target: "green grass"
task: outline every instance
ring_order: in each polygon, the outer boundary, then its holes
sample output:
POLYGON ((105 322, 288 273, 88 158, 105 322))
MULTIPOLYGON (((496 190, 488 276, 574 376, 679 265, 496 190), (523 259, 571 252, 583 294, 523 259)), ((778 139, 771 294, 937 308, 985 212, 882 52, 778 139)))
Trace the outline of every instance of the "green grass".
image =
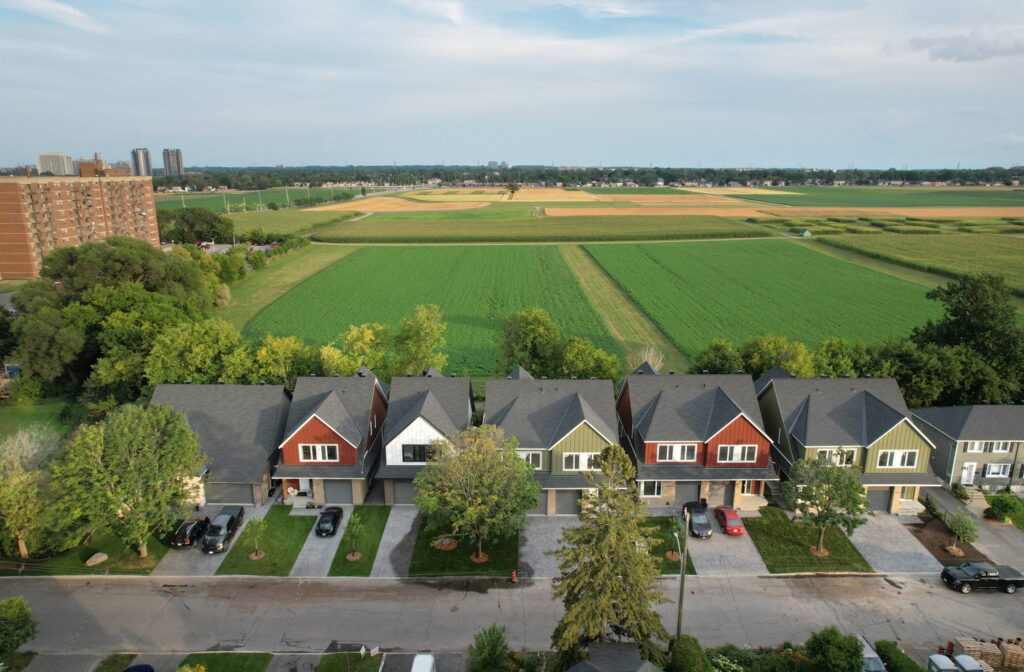
POLYGON ((223 652, 219 653, 197 653, 188 655, 180 665, 205 665, 207 672, 263 672, 268 666, 272 659, 272 654, 266 653, 248 653, 223 652))
POLYGON ((316 211, 287 209, 287 210, 240 213, 232 213, 229 218, 234 222, 236 234, 241 234, 253 229, 262 229, 266 234, 283 235, 299 235, 310 232, 319 227, 344 221, 357 216, 358 212, 346 211, 316 211))
POLYGON ((28 281, 28 279, 0 279, 0 293, 13 292, 21 285, 28 281))
POLYGON ((609 194, 613 195, 626 194, 632 195, 643 194, 668 194, 691 193, 681 189, 666 187, 596 187, 594 188, 583 188, 582 191, 595 194, 609 194))
POLYGON ((379 545, 391 510, 391 506, 355 506, 352 515, 358 514, 362 523, 362 529, 354 540, 347 528, 334 557, 327 576, 370 576, 379 545), (362 558, 350 563, 345 557, 353 548, 354 541, 356 550, 362 554, 362 558))
MULTIPOLYGON (((662 575, 674 575, 678 576, 680 568, 680 561, 669 561, 665 556, 666 552, 677 549, 676 541, 673 532, 681 529, 679 519, 672 516, 658 516, 648 518, 648 524, 656 529, 652 535, 660 541, 649 550, 659 566, 662 575)), ((686 575, 696 575, 692 562, 692 558, 688 552, 686 559, 687 563, 686 575)))
POLYGON ((112 534, 103 529, 93 534, 89 542, 49 558, 23 561, 18 558, 0 558, 0 576, 36 576, 109 574, 148 575, 170 549, 168 542, 170 530, 163 534, 151 535, 147 544, 148 556, 142 559, 134 548, 128 548, 112 534), (108 560, 94 567, 86 567, 84 562, 97 552, 102 552, 110 556, 108 560), (24 564, 25 570, 19 570, 24 564))
POLYGON ((781 509, 768 506, 761 509, 761 517, 743 519, 746 530, 771 573, 816 572, 874 572, 842 530, 830 526, 826 531, 824 544, 830 555, 823 558, 814 557, 809 549, 817 543, 818 529, 809 523, 791 523, 781 509))
POLYGON ((994 234, 950 234, 946 235, 916 236, 844 236, 823 241, 828 245, 854 251, 923 271, 954 277, 969 273, 994 273, 1003 275, 1018 295, 1024 295, 1024 239, 1014 236, 994 234))
POLYGON ((305 280, 351 253, 355 248, 343 246, 310 245, 269 260, 265 268, 249 274, 230 289, 232 300, 231 304, 217 310, 217 316, 229 322, 240 330, 259 312, 305 280))
MULTIPOLYGON (((487 242, 558 242, 658 240, 753 237, 776 235, 766 229, 726 218, 714 216, 615 216, 527 217, 516 219, 458 219, 451 217, 397 221, 378 220, 377 216, 318 228, 312 239, 325 242, 383 242, 400 243, 487 242)), ((499 213, 504 210, 488 208, 484 211, 499 213)))
POLYGON ((261 560, 251 560, 248 556, 254 549, 249 528, 243 529, 242 534, 233 541, 225 559, 217 571, 217 575, 243 575, 288 576, 316 520, 315 516, 290 516, 291 506, 273 505, 264 518, 268 523, 266 531, 260 547, 266 554, 261 560))
MULTIPOLYGON (((1019 530, 1024 530, 1024 510, 1022 510, 1010 516, 1013 523, 1019 530)), ((993 495, 986 494, 985 497, 987 503, 991 506, 991 502, 993 498, 993 495)))
POLYGON ((315 672, 377 672, 380 668, 384 656, 361 655, 358 653, 331 653, 322 657, 315 672))
POLYGON ((32 404, 10 403, 0 404, 0 441, 21 429, 36 425, 44 425, 63 433, 71 428, 60 420, 60 414, 65 404, 64 400, 56 399, 44 399, 32 404))
POLYGON ((24 652, 15 652, 2 659, 5 665, 5 672, 20 672, 27 668, 37 654, 31 650, 24 652))
POLYGON ((200 207, 223 213, 225 204, 231 209, 241 205, 254 211, 262 201, 264 208, 272 201, 283 207, 298 198, 317 196, 327 198, 344 193, 355 195, 359 193, 359 189, 325 188, 313 188, 309 189, 288 187, 290 188, 275 188, 258 191, 185 194, 160 194, 155 196, 156 208, 163 210, 173 210, 185 207, 200 207))
POLYGON ((831 336, 868 342, 906 335, 912 328, 940 315, 940 308, 924 298, 928 288, 808 249, 797 243, 779 240, 637 245, 588 245, 587 250, 686 356, 696 354, 717 337, 738 343, 759 333, 775 333, 813 345, 831 336))
POLYGON ((443 551, 432 548, 437 536, 427 533, 422 524, 418 532, 409 569, 409 576, 509 576, 512 570, 518 569, 519 534, 503 538, 497 538, 486 541, 483 545, 483 550, 489 557, 489 561, 478 564, 471 561, 470 555, 475 552, 475 543, 465 538, 460 538, 458 547, 449 551, 443 551))
POLYGON ((379 212, 367 218, 371 223, 382 221, 431 221, 454 220, 496 220, 517 219, 533 217, 534 208, 514 207, 505 207, 499 208, 491 206, 462 210, 411 212, 396 211, 390 212, 379 212))
POLYGON ((380 322, 396 327, 401 318, 411 315, 418 304, 438 304, 442 311, 449 358, 445 372, 473 375, 493 374, 498 357, 497 346, 501 318, 531 305, 546 309, 565 332, 592 339, 597 346, 619 355, 622 351, 591 304, 555 246, 438 246, 434 247, 383 247, 363 248, 314 276, 259 312, 246 326, 244 334, 256 338, 267 332, 279 335, 295 335, 317 345, 330 342, 351 323, 380 322))
POLYGON ((828 207, 876 207, 987 206, 991 207, 1024 206, 1024 189, 1007 190, 973 189, 944 189, 885 187, 813 187, 800 187, 771 188, 772 194, 729 194, 729 196, 740 199, 797 206, 828 207))
POLYGON ((138 654, 113 654, 106 657, 92 672, 120 672, 130 665, 136 658, 138 654))

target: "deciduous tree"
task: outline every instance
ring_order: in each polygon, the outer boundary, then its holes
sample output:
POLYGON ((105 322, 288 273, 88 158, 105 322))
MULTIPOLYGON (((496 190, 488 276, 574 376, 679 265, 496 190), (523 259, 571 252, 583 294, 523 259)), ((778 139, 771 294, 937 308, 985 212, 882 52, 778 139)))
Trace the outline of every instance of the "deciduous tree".
POLYGON ((975 541, 978 533, 976 524, 973 518, 967 510, 963 507, 958 507, 956 511, 951 515, 947 515, 945 519, 945 523, 952 535, 951 544, 952 548, 957 548, 957 543, 963 542, 969 544, 975 541))
POLYGON ((814 671, 843 672, 860 672, 863 668, 863 646, 855 635, 842 635, 835 627, 831 626, 813 634, 805 644, 804 651, 809 669, 814 671))
POLYGON ((320 354, 325 375, 351 376, 363 365, 382 376, 386 374, 386 363, 393 340, 391 330, 385 325, 374 323, 366 323, 359 325, 350 325, 347 331, 339 335, 335 342, 320 349, 320 354))
POLYGON ((0 659, 6 659, 20 647, 35 638, 38 624, 31 616, 31 610, 24 598, 19 596, 0 600, 0 659))
POLYGON ((744 366, 743 360, 730 341, 723 339, 713 339, 708 346, 694 357, 688 370, 692 374, 699 374, 705 371, 711 374, 728 374, 743 370, 744 366))
POLYGON ((3 531, 3 550, 8 556, 16 549, 20 558, 27 558, 40 547, 47 520, 43 514, 49 503, 49 475, 46 464, 56 453, 60 445, 60 435, 54 430, 40 425, 20 430, 0 442, 0 527, 3 531))
POLYGON ((837 527, 849 534, 867 521, 867 516, 872 515, 868 508, 863 487, 858 477, 857 467, 836 466, 824 455, 819 455, 817 459, 803 459, 796 462, 793 467, 790 480, 783 483, 783 497, 794 505, 804 519, 818 528, 818 539, 814 549, 817 554, 827 554, 824 544, 825 532, 829 526, 837 527))
POLYGON ((242 339, 236 328, 218 317, 195 323, 185 323, 168 328, 156 338, 145 364, 145 372, 148 383, 154 385, 161 383, 215 383, 225 378, 229 356, 241 347, 242 339))
POLYGON ((415 308, 414 315, 401 320, 399 329, 394 339, 395 362, 392 373, 397 376, 412 373, 418 373, 431 367, 442 371, 447 363, 447 355, 443 352, 446 342, 444 334, 447 325, 441 321, 441 310, 435 305, 420 305, 415 308))
POLYGON ((561 331, 545 310, 538 308, 528 308, 507 316, 501 321, 501 337, 499 343, 499 358, 498 372, 504 374, 517 366, 521 366, 536 376, 548 375, 556 358, 562 335, 561 331))
POLYGON ((787 337, 770 334, 762 334, 746 340, 740 347, 739 352, 744 364, 744 369, 756 379, 775 365, 779 365, 792 375, 798 377, 811 377, 815 375, 814 364, 803 342, 790 341, 787 337))

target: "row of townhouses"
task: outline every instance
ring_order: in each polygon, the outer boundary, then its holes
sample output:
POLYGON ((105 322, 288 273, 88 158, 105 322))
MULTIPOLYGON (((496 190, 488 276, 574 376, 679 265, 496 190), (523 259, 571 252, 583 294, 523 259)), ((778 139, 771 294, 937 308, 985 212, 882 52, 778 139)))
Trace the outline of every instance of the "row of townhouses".
MULTIPOLYGON (((652 510, 680 507, 685 502, 699 500, 746 509, 758 508, 799 459, 825 454, 838 465, 858 466, 868 501, 874 509, 893 513, 917 510, 921 489, 959 484, 996 489, 1024 484, 1024 406, 973 406, 908 409, 894 378, 794 378, 777 366, 756 381, 746 374, 662 375, 645 363, 614 388, 611 380, 537 379, 521 368, 486 384, 484 424, 496 425, 519 440, 519 455, 531 465, 542 490, 533 514, 576 514, 589 486, 583 472, 595 470, 594 459, 607 444, 623 444, 636 464, 638 492, 652 510)), ((471 425, 475 410, 469 377, 444 376, 432 368, 420 375, 394 378, 389 388, 365 367, 351 377, 300 377, 292 392, 275 385, 157 385, 151 401, 183 411, 209 459, 202 477, 202 504, 259 504, 279 488, 285 503, 297 506, 350 503, 411 504, 416 494, 412 480, 427 463, 434 441, 447 439, 471 425)))

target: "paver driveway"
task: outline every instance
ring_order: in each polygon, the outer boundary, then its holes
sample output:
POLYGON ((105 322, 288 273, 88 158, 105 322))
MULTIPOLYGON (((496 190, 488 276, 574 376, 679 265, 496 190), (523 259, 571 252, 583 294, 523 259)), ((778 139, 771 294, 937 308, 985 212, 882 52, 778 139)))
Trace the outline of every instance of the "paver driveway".
MULTIPOLYGON (((329 569, 342 538, 353 510, 353 505, 341 505, 343 513, 337 532, 331 537, 320 537, 315 534, 316 524, 312 528, 289 575, 295 577, 324 577, 328 575, 329 569)), ((310 510, 313 515, 319 516, 319 510, 310 510)), ((304 510, 301 514, 296 512, 292 515, 309 515, 304 510)))
POLYGON ((556 515, 558 516, 528 516, 527 525, 520 531, 520 568, 531 577, 548 578, 558 576, 557 559, 544 553, 557 549, 559 545, 558 540, 561 536, 564 528, 577 526, 581 523, 576 516, 556 515))
POLYGON ((905 526, 899 517, 885 512, 876 512, 874 516, 870 516, 865 524, 855 530, 849 539, 869 564, 878 572, 899 573, 938 573, 942 566, 905 526))
MULTIPOLYGON (((188 549, 171 549, 152 572, 152 576, 213 576, 227 555, 227 551, 211 555, 202 552, 195 548, 188 549)), ((229 544, 233 545, 237 542, 245 526, 254 516, 262 518, 269 509, 268 505, 257 507, 251 506, 244 506, 244 512, 242 524, 229 544)), ((193 513, 189 517, 208 517, 212 520, 223 507, 218 505, 204 507, 202 511, 193 513)))
POLYGON ((697 574, 701 576, 755 576, 768 574, 767 568, 756 547, 747 534, 732 536, 725 534, 710 510, 709 517, 714 533, 709 539, 697 539, 690 536, 687 543, 688 550, 697 574))
POLYGON ((382 537, 371 573, 371 577, 406 577, 408 573, 420 521, 418 510, 414 505, 394 505, 391 509, 382 537))

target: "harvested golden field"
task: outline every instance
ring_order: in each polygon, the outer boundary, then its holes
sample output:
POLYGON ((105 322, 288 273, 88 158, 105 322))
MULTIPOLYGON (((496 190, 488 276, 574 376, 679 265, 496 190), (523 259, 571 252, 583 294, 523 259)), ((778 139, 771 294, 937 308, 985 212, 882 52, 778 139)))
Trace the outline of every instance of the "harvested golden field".
POLYGON ((512 200, 534 202, 589 202, 609 200, 627 200, 620 196, 616 199, 608 199, 603 195, 597 195, 581 190, 567 190, 559 188, 521 188, 512 200))
POLYGON ((693 206, 719 206, 752 207, 749 202, 726 197, 709 194, 686 194, 679 193, 666 195, 648 194, 640 194, 631 196, 615 195, 600 195, 598 200, 611 201, 628 201, 640 206, 686 207, 693 206))
POLYGON ((351 211, 374 212, 413 211, 433 211, 460 210, 485 207, 490 203, 481 200, 469 201, 443 202, 428 202, 389 197, 373 197, 360 200, 315 207, 305 211, 351 211))
POLYGON ((700 188, 691 188, 696 193, 706 194, 731 195, 771 195, 778 192, 768 189, 752 187, 702 187, 700 188))
POLYGON ((429 202, 492 202, 508 200, 507 190, 501 189, 465 189, 438 189, 408 192, 404 193, 402 197, 429 202))
POLYGON ((716 207, 703 206, 699 207, 640 207, 636 208, 594 207, 577 208, 569 207, 545 207, 545 213, 550 217, 626 215, 633 216, 696 215, 708 215, 722 217, 748 217, 767 218, 776 216, 764 212, 754 207, 744 208, 725 205, 716 207))

